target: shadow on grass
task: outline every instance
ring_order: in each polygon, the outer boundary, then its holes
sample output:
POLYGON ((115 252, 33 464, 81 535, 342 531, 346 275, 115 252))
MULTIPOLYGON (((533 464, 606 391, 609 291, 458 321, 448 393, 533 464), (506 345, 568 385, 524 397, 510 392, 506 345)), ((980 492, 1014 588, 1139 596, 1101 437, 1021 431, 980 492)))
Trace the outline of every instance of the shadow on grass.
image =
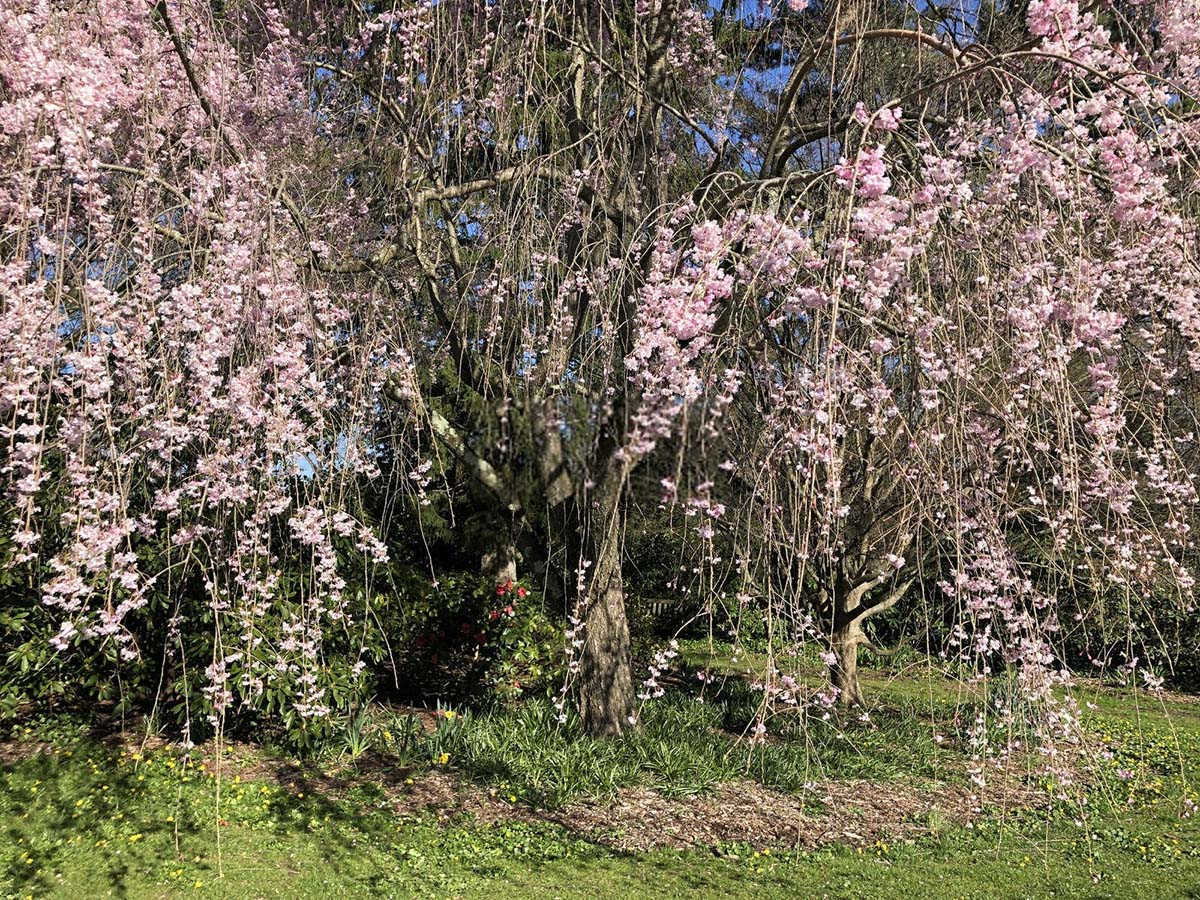
POLYGON ((196 766, 182 773, 170 749, 153 750, 139 757, 88 738, 60 747, 28 746, 29 753, 0 768, 3 796, 0 802, 7 853, 0 857, 0 883, 11 895, 47 895, 80 881, 122 897, 148 889, 211 884, 218 873, 217 828, 226 873, 240 879, 273 878, 262 886, 271 890, 312 872, 377 893, 396 893, 397 886, 417 882, 452 888, 446 873, 496 874, 509 859, 598 858, 612 853, 552 823, 512 814, 513 808, 442 770, 436 778, 385 753, 366 753, 353 765, 330 771, 278 758, 228 759, 221 780, 221 803, 217 803, 216 780, 196 766), (476 819, 481 803, 491 803, 503 819, 476 819))

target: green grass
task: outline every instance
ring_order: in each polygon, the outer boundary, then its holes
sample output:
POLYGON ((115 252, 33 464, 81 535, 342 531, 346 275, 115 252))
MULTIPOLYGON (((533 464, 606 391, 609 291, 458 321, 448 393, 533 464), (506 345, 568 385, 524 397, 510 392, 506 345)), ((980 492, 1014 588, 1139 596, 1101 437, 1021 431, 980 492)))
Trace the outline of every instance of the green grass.
POLYGON ((763 854, 745 848, 624 855, 603 850, 552 826, 439 824, 428 817, 399 819, 382 807, 382 794, 363 787, 338 797, 307 794, 266 783, 226 781, 219 813, 212 779, 199 774, 180 775, 163 753, 136 762, 84 743, 75 750, 28 758, 5 771, 2 812, 6 839, 0 884, 11 896, 266 897, 389 896, 678 896, 698 892, 712 896, 958 896, 1185 897, 1200 884, 1200 826, 1176 819, 1166 805, 1141 805, 1119 821, 1106 816, 1077 829, 1065 815, 949 832, 937 838, 900 847, 763 854), (223 818, 218 856, 216 821, 223 818))
MULTIPOLYGON (((68 722, 45 722, 17 732, 18 739, 49 741, 46 752, 18 754, 0 770, 0 895, 82 897, 488 897, 769 896, 892 897, 1200 897, 1200 821, 1178 815, 1200 777, 1200 719, 1194 699, 1159 702, 1140 694, 1089 687, 1088 733, 1108 758, 1082 806, 1076 802, 974 823, 974 827, 943 826, 913 843, 763 853, 743 846, 627 854, 600 847, 556 825, 509 822, 488 826, 469 820, 440 821, 430 813, 398 815, 383 778, 322 779, 303 776, 288 784, 265 777, 221 778, 194 767, 183 767, 169 748, 133 757, 99 743, 68 722)), ((560 805, 581 796, 602 799, 625 785, 645 785, 674 796, 704 793, 721 780, 750 777, 785 788, 813 778, 916 779, 953 776, 962 757, 932 741, 934 729, 949 731, 957 700, 913 670, 898 676, 872 672, 879 703, 869 724, 853 720, 774 729, 779 736, 750 758, 733 736, 752 716, 755 696, 733 679, 701 703, 675 693, 645 709, 642 730, 618 741, 594 741, 580 736, 573 721, 561 727, 546 707, 445 718, 432 736, 419 736, 382 712, 354 733, 354 750, 395 751, 392 780, 439 761, 515 800, 512 809, 560 805)))

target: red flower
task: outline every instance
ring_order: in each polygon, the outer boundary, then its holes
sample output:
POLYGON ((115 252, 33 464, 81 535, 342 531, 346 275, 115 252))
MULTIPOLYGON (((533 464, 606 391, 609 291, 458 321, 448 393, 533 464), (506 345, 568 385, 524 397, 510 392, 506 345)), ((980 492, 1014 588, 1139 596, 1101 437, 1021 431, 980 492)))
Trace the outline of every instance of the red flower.
POLYGON ((522 587, 517 588, 517 596, 520 598, 524 598, 528 592, 522 587))
POLYGON ((514 610, 513 606, 509 605, 504 608, 504 612, 510 616, 514 614, 514 610))
POLYGON ((493 609, 489 615, 489 619, 493 621, 497 619, 500 614, 499 610, 493 609))

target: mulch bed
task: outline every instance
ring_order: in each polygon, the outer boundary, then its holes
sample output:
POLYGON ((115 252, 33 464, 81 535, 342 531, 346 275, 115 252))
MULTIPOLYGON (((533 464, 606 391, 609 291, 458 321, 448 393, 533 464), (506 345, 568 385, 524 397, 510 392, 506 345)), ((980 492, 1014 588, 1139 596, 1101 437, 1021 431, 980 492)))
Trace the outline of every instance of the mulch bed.
POLYGON ((622 851, 710 847, 727 842, 745 843, 761 849, 811 849, 830 844, 861 846, 919 838, 948 825, 962 825, 1018 807, 1029 808, 1044 805, 1048 797, 1013 776, 1001 776, 981 789, 955 782, 914 783, 841 780, 820 782, 804 793, 789 793, 746 780, 721 784, 708 794, 671 798, 643 786, 625 787, 610 798, 577 801, 556 809, 541 809, 506 801, 499 791, 479 785, 448 769, 414 772, 379 765, 367 757, 352 770, 339 773, 316 773, 281 763, 272 773, 256 765, 251 777, 268 776, 298 791, 336 795, 356 784, 380 785, 396 815, 431 813, 447 823, 468 818, 488 825, 512 822, 556 824, 585 839, 622 851))

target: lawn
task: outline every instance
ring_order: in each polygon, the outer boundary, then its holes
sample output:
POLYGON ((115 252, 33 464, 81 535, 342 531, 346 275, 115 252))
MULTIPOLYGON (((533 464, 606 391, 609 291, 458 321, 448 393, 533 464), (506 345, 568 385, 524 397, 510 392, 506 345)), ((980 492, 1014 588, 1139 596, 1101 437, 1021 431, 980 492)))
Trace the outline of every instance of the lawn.
MULTIPOLYGON (((520 710, 426 716, 378 707, 343 743, 302 764, 267 745, 207 744, 185 759, 177 748, 127 735, 89 733, 69 717, 43 717, 16 727, 4 744, 0 889, 6 896, 119 897, 561 897, 698 896, 963 897, 1200 897, 1200 821, 1185 815, 1200 776, 1200 707, 1193 697, 1148 695, 1088 684, 1086 731, 1100 758, 1081 786, 1056 799, 1053 786, 1016 772, 1021 792, 971 798, 953 725, 966 708, 948 683, 918 666, 868 672, 874 703, 868 722, 856 717, 788 729, 752 751, 736 736, 752 714, 754 693, 732 676, 698 702, 691 684, 645 708, 640 731, 618 741, 593 741, 556 722, 548 707, 531 704, 520 710), (770 822, 789 815, 803 824, 792 840, 770 822)), ((689 668, 730 675, 731 663, 685 647, 689 668)))

